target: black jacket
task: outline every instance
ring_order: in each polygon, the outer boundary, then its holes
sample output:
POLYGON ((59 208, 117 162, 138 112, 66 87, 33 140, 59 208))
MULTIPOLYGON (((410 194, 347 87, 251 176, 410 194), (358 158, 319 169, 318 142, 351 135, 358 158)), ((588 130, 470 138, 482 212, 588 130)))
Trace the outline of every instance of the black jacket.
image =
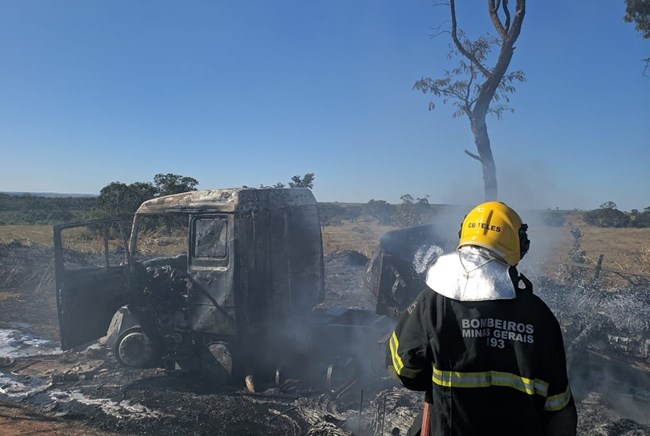
MULTIPOLYGON (((568 383, 563 340, 558 322, 546 304, 530 291, 517 290, 517 298, 509 300, 459 301, 447 298, 427 288, 401 316, 390 339, 387 352, 387 366, 392 375, 407 388, 420 391, 431 390, 432 396, 431 433, 435 435, 543 435, 574 435, 576 431, 576 411, 568 383)), ((411 433, 420 428, 420 423, 416 421, 411 433)))

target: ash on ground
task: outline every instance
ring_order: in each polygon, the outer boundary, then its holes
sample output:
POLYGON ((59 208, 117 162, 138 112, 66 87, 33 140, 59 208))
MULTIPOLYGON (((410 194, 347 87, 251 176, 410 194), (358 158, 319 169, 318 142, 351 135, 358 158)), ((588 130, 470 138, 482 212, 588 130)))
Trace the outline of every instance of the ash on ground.
MULTIPOLYGON (((321 386, 290 380, 278 386, 272 381, 258 380, 255 393, 247 391, 243 383, 227 387, 212 388, 199 376, 190 374, 175 376, 156 368, 138 370, 119 367, 106 348, 98 344, 85 349, 52 354, 49 345, 40 349, 28 344, 47 344, 58 339, 50 249, 17 243, 0 245, 0 328, 11 329, 10 338, 2 346, 25 347, 22 354, 3 348, 4 359, 0 359, 0 408, 24 408, 26 417, 53 425, 72 424, 84 426, 81 434, 122 434, 269 435, 380 435, 405 434, 421 408, 422 394, 400 388, 385 374, 379 374, 371 384, 365 380, 352 380, 337 386, 321 386)), ((648 358, 648 333, 649 307, 648 288, 604 289, 591 286, 570 286, 545 278, 536 278, 536 290, 561 320, 569 357, 571 382, 579 412, 579 435, 650 435, 650 386, 648 358)), ((326 296, 323 307, 375 308, 372 295, 362 286, 368 259, 359 252, 334 252, 325 258, 326 296)))

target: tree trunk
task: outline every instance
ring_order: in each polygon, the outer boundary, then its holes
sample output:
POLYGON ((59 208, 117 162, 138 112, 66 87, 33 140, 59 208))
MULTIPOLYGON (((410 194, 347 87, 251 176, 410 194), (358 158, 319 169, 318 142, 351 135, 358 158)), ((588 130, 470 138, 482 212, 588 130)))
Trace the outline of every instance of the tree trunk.
POLYGON ((474 136, 475 143, 478 153, 479 160, 482 165, 484 183, 485 201, 498 200, 498 190, 496 174, 496 168, 492 152, 486 122, 485 123, 486 113, 477 114, 475 113, 470 119, 472 132, 474 136))
POLYGON ((492 100, 510 64, 514 51, 514 45, 520 33, 525 14, 526 0, 516 0, 514 19, 511 26, 511 16, 508 6, 507 0, 500 1, 488 0, 488 8, 492 21, 501 38, 502 43, 497 61, 492 70, 486 68, 474 54, 463 45, 457 35, 457 25, 455 5, 455 0, 450 0, 449 4, 452 21, 452 38, 459 52, 470 61, 487 78, 481 86, 477 97, 472 108, 467 111, 479 156, 467 153, 481 162, 483 172, 485 196, 486 200, 496 200, 498 196, 498 191, 495 165, 486 124, 486 117, 492 100), (505 23, 499 18, 498 11, 501 6, 506 17, 505 23))

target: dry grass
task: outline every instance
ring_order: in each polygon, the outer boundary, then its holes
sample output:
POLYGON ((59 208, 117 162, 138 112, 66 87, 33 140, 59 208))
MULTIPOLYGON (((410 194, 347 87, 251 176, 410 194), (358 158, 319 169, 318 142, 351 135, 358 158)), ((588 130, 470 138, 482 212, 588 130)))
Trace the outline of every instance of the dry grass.
POLYGON ((50 225, 0 225, 0 243, 22 242, 26 245, 35 244, 47 246, 53 246, 53 227, 50 225))
POLYGON ((169 231, 159 230, 154 231, 139 233, 137 245, 138 253, 143 256, 174 256, 183 253, 187 253, 187 233, 180 231, 175 231, 171 233, 169 231))
POLYGON ((574 214, 569 217, 566 225, 558 231, 562 233, 561 243, 556 250, 557 258, 567 262, 569 251, 574 239, 570 232, 572 226, 579 228, 583 236, 580 240, 581 248, 586 252, 587 264, 596 264, 600 255, 604 255, 602 267, 622 269, 638 272, 650 272, 650 228, 602 228, 589 226, 585 224, 580 215, 574 214))
MULTIPOLYGON (((603 267, 621 269, 637 272, 650 272, 650 228, 599 228, 585 225, 579 214, 573 214, 568 217, 567 224, 561 228, 548 228, 552 233, 559 233, 560 242, 553 252, 553 258, 563 261, 569 261, 568 254, 574 241, 570 231, 573 226, 578 227, 584 236, 580 240, 582 248, 587 254, 587 262, 595 265, 600 254, 604 254, 603 267)), ((381 226, 372 220, 359 220, 357 221, 345 221, 339 226, 326 226, 323 230, 323 246, 326 254, 338 250, 356 250, 370 257, 378 245, 380 237, 386 232, 395 228, 388 226, 381 226)), ((10 243, 17 240, 25 245, 37 244, 47 246, 52 246, 52 225, 6 225, 0 227, 0 243, 10 243)), ((167 237, 159 236, 141 246, 147 251, 156 251, 150 244, 157 245, 159 249, 178 251, 178 240, 175 236, 167 237)), ((83 245, 82 229, 71 229, 72 232, 78 231, 79 243, 83 245)))
POLYGON ((367 220, 360 220, 356 221, 344 221, 341 225, 324 227, 323 232, 323 247, 325 254, 340 250, 353 250, 361 253, 368 257, 371 257, 378 245, 380 237, 386 232, 395 228, 388 226, 380 226, 375 221, 367 220))

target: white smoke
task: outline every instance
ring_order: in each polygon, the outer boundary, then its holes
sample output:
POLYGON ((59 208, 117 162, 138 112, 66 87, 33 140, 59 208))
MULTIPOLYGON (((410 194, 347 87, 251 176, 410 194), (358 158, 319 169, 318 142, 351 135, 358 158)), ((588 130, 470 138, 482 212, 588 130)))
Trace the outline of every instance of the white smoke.
POLYGON ((443 254, 443 249, 435 244, 431 246, 421 246, 416 252, 414 256, 413 266, 416 273, 420 274, 424 274, 427 269, 437 258, 443 254))

